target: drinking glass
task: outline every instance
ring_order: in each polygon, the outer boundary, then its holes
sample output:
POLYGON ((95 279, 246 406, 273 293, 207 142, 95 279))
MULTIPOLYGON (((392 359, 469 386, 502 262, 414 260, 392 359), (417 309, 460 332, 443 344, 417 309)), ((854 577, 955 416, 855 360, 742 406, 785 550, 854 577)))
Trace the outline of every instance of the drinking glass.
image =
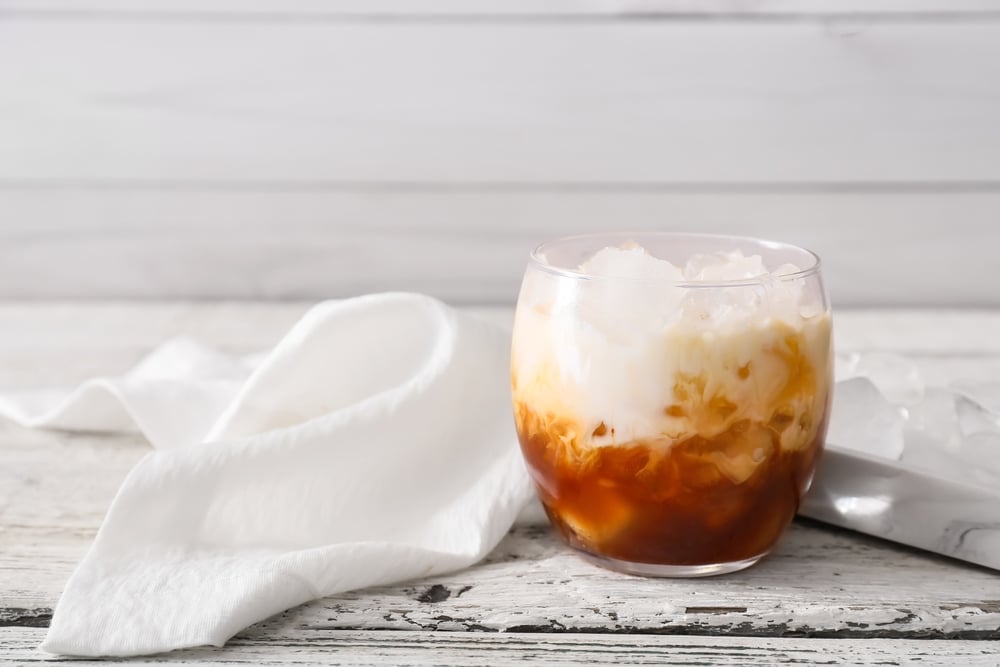
POLYGON ((810 483, 823 445, 831 393, 833 355, 830 310, 816 254, 791 245, 750 238, 694 234, 642 233, 575 236, 546 242, 532 252, 518 299, 512 346, 512 391, 515 420, 524 459, 552 525, 565 542, 599 565, 627 573, 650 576, 702 576, 736 571, 753 565, 770 552, 793 517, 810 483), (762 274, 752 267, 764 264, 769 272, 762 274))

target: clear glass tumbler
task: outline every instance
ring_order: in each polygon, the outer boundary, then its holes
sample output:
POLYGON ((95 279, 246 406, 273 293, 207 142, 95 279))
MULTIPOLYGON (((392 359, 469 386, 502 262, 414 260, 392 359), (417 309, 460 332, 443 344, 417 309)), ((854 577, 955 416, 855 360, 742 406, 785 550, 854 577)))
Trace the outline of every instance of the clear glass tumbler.
POLYGON ((750 238, 659 233, 582 235, 544 243, 531 254, 517 305, 512 352, 512 390, 516 425, 524 457, 550 521, 566 542, 600 565, 629 573, 650 576, 704 576, 747 568, 769 553, 793 517, 810 484, 824 440, 832 383, 831 316, 817 256, 802 248, 750 238))

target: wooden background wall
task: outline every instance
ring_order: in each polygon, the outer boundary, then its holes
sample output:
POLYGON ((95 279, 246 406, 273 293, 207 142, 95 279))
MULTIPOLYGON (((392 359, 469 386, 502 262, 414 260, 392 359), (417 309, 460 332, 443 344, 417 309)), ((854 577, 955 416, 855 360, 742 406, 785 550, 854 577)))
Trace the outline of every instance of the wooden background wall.
POLYGON ((384 289, 422 290, 459 302, 512 302, 528 249, 552 235, 611 229, 705 230, 766 236, 806 244, 823 255, 834 300, 842 305, 1000 305, 1000 0, 616 0, 0 0, 0 298, 324 298, 384 289))

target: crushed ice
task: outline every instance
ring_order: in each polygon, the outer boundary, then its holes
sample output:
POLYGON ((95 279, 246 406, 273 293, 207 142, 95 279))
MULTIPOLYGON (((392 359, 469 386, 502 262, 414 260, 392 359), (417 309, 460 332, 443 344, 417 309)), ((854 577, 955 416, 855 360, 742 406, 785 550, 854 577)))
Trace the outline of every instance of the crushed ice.
POLYGON ((839 379, 836 385, 827 442, 831 445, 894 460, 943 478, 959 482, 994 486, 1000 483, 1000 382, 955 382, 950 387, 927 386, 914 362, 902 356, 881 352, 873 353, 838 355, 836 372, 839 379))
POLYGON ((800 272, 800 268, 790 263, 770 269, 759 255, 744 255, 740 250, 692 255, 682 267, 653 255, 640 245, 630 242, 617 247, 606 247, 598 251, 578 267, 582 273, 598 278, 624 279, 628 281, 596 281, 580 291, 581 310, 603 329, 621 327, 641 328, 663 326, 679 318, 686 320, 690 326, 739 326, 750 320, 769 316, 791 322, 821 314, 824 307, 815 294, 806 294, 804 281, 791 276, 800 272), (693 285, 707 289, 685 289, 693 285))
POLYGON ((902 408, 889 402, 870 379, 863 377, 856 377, 838 383, 835 390, 827 439, 831 444, 847 447, 890 459, 898 459, 903 451, 905 414, 902 408))

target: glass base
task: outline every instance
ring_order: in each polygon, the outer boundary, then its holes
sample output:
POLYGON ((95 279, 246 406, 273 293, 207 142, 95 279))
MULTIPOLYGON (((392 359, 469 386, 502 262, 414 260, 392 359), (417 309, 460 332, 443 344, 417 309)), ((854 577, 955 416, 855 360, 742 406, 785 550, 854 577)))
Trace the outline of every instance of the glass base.
POLYGON ((632 562, 601 556, 585 551, 577 549, 578 553, 586 560, 596 565, 613 571, 636 576, 666 578, 691 578, 721 575, 736 572, 751 567, 767 556, 769 552, 765 552, 756 556, 744 560, 704 565, 678 565, 632 562))

